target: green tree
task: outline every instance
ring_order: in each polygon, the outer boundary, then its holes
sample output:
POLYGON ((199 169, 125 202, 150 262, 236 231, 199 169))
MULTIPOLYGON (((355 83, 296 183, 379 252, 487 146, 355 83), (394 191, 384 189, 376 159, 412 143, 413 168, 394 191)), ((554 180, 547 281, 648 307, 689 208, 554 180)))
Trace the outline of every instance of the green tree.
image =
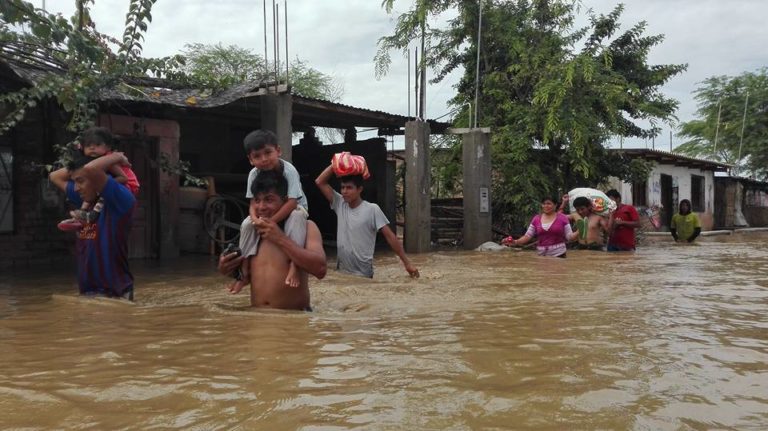
POLYGON ((706 79, 694 93, 698 103, 697 118, 691 121, 682 123, 678 135, 688 140, 675 150, 695 157, 704 157, 716 159, 736 166, 737 172, 753 175, 761 179, 768 179, 768 68, 762 68, 754 72, 745 72, 738 76, 716 76, 706 79))
MULTIPOLYGON (((139 88, 131 85, 131 81, 149 77, 164 78, 179 85, 191 83, 179 68, 183 65, 183 57, 146 58, 142 57, 144 35, 152 19, 151 10, 156 0, 129 0, 122 39, 116 39, 98 31, 90 15, 90 7, 95 0, 75 0, 76 13, 68 19, 59 14, 51 14, 23 0, 1 0, 0 5, 0 53, 6 58, 47 70, 32 86, 0 95, 0 106, 5 114, 0 120, 0 134, 7 132, 23 119, 28 112, 43 102, 54 100, 68 116, 67 129, 75 139, 80 132, 94 125, 102 93, 106 90, 114 90, 145 95, 139 88)), ((167 154, 161 154, 157 161, 161 169, 182 176, 186 183, 203 184, 202 180, 188 174, 188 163, 181 161, 173 164, 167 154)), ((58 164, 64 163, 76 141, 54 145, 59 155, 58 164)), ((53 165, 40 166, 52 170, 53 165)))
POLYGON ((154 59, 141 57, 143 35, 152 19, 151 10, 156 0, 129 0, 125 23, 125 29, 121 40, 110 37, 97 31, 95 23, 91 20, 89 7, 94 0, 76 0, 76 14, 68 19, 59 14, 51 14, 23 0, 3 0, 0 4, 0 45, 4 55, 17 61, 29 62, 36 66, 45 65, 52 73, 45 74, 32 87, 0 95, 0 103, 10 112, 0 121, 0 133, 6 132, 23 118, 27 110, 33 108, 40 102, 47 99, 55 100, 70 116, 67 128, 72 132, 77 133, 92 125, 97 112, 97 99, 103 90, 115 88, 128 92, 139 90, 126 83, 125 77, 144 77, 149 75, 180 80, 184 77, 177 72, 182 60, 179 56, 154 59))
MULTIPOLYGON (((539 198, 545 194, 560 193, 574 186, 596 186, 610 175, 626 179, 638 175, 639 166, 606 149, 604 145, 610 136, 650 137, 660 133, 659 123, 673 120, 677 102, 664 96, 659 89, 667 80, 684 70, 686 65, 649 65, 646 60, 650 49, 662 41, 663 36, 644 36, 646 24, 642 22, 619 34, 622 4, 606 15, 589 14, 589 24, 582 28, 572 28, 578 9, 575 1, 557 0, 483 1, 480 49, 479 125, 492 127, 494 181, 494 213, 498 223, 520 225, 537 209, 539 198), (641 120, 650 121, 650 127, 643 127, 641 120)), ((427 47, 424 63, 437 73, 432 82, 439 82, 455 69, 463 68, 464 72, 451 103, 461 110, 455 125, 468 125, 470 103, 474 109, 479 7, 476 0, 420 0, 407 12, 398 18, 394 34, 380 39, 376 62, 379 73, 386 70, 389 51, 405 48, 424 31, 427 47), (459 13, 445 28, 431 28, 425 24, 430 16, 444 12, 455 7, 459 13)), ((393 1, 385 0, 382 5, 390 9, 393 1)))
MULTIPOLYGON (((217 88, 225 88, 235 84, 250 81, 274 81, 274 63, 266 64, 263 57, 255 53, 251 50, 234 45, 224 46, 220 43, 211 45, 197 43, 186 45, 182 54, 186 60, 183 69, 192 78, 208 87, 217 88)), ((289 72, 290 83, 294 94, 314 98, 336 101, 340 100, 343 93, 343 86, 333 78, 309 66, 303 61, 297 58, 291 62, 289 72)), ((286 77, 284 63, 278 69, 279 80, 284 81, 286 77)))

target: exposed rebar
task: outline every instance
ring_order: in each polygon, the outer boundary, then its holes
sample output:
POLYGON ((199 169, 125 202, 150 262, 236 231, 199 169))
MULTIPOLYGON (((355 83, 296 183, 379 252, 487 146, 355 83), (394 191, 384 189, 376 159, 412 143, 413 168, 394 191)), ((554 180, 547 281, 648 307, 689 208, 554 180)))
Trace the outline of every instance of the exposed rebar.
POLYGON ((481 36, 482 18, 482 0, 478 0, 479 10, 478 26, 477 47, 476 72, 475 95, 475 111, 474 120, 475 122, 474 127, 477 127, 478 122, 479 92, 479 85, 480 63, 481 36))

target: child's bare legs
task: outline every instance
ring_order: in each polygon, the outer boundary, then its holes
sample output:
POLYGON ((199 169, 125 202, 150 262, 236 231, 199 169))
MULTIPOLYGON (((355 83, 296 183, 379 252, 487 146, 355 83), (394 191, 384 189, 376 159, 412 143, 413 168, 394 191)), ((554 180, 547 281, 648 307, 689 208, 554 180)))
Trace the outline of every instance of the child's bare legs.
POLYGON ((285 282, 286 285, 293 288, 298 288, 300 281, 300 270, 291 260, 289 267, 288 273, 285 282))
POLYGON ((69 213, 72 218, 78 220, 85 221, 87 217, 86 214, 90 211, 91 207, 90 203, 84 201, 81 206, 80 210, 73 210, 69 213))
POLYGON ((94 218, 89 216, 95 212, 95 207, 92 211, 90 202, 83 202, 80 209, 73 210, 69 212, 70 218, 61 221, 58 225, 58 229, 65 231, 80 230, 86 224, 90 222, 95 221, 98 216, 97 211, 94 218))
MULTIPOLYGON (((302 208, 297 208, 287 217, 285 225, 285 233, 289 238, 302 247, 305 247, 306 237, 306 228, 307 212, 302 208)), ((285 285, 296 289, 300 284, 301 276, 301 270, 291 261, 285 281, 285 285)))

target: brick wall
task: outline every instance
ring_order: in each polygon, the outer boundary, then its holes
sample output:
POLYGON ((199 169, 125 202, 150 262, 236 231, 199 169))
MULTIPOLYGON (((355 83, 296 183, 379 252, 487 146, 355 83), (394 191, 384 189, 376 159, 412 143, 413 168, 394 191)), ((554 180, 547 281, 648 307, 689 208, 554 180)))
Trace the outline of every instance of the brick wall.
POLYGON ((52 142, 65 138, 61 128, 62 121, 57 111, 50 108, 46 103, 28 114, 24 121, 5 134, 0 136, 0 146, 12 147, 13 153, 13 207, 14 231, 10 233, 0 233, 0 269, 45 267, 54 264, 69 263, 74 264, 73 250, 74 244, 74 235, 60 232, 55 225, 66 216, 66 204, 62 193, 49 184, 46 173, 38 167, 50 163, 53 159, 52 142))

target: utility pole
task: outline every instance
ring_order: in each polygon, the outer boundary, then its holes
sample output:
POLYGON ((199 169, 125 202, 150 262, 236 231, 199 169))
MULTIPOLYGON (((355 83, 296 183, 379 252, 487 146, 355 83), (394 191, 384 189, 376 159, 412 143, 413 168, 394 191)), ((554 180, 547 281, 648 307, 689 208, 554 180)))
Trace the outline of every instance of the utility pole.
POLYGON ((746 95, 743 114, 741 133, 738 153, 737 162, 737 167, 738 167, 741 161, 741 157, 743 140, 745 127, 745 122, 747 110, 747 106, 749 97, 749 93, 747 91, 746 95))
POLYGON ((266 0, 263 0, 263 7, 264 29, 264 65, 265 69, 264 74, 265 80, 269 72, 268 58, 267 37, 267 17, 266 0))
POLYGON ((414 111, 415 115, 418 119, 419 115, 419 109, 418 111, 419 105, 419 71, 418 52, 418 48, 415 48, 414 53, 414 66, 415 64, 414 71, 415 74, 414 79, 415 90, 414 97, 415 97, 414 104, 415 102, 414 111))
POLYGON ((288 46, 288 5, 287 7, 288 0, 284 0, 284 20, 285 26, 284 24, 285 38, 285 50, 286 72, 286 89, 289 85, 289 69, 288 46))
POLYGON ((421 85, 419 101, 419 117, 424 120, 426 120, 425 107, 426 85, 426 68, 425 45, 425 24, 426 16, 421 24, 421 32, 422 30, 421 38, 421 68, 420 66, 421 74, 421 85))
MULTIPOLYGON (((474 127, 477 127, 478 121, 478 110, 479 86, 480 64, 481 33, 482 19, 482 0, 478 1, 479 10, 478 25, 477 48, 476 66, 475 99, 475 111, 474 120, 475 122, 474 127)), ((470 128, 474 126, 470 124, 470 128)))
POLYGON ((719 133, 720 119, 721 119, 722 101, 720 98, 718 101, 718 110, 716 128, 715 136, 714 140, 713 153, 716 156, 718 137, 719 133))

